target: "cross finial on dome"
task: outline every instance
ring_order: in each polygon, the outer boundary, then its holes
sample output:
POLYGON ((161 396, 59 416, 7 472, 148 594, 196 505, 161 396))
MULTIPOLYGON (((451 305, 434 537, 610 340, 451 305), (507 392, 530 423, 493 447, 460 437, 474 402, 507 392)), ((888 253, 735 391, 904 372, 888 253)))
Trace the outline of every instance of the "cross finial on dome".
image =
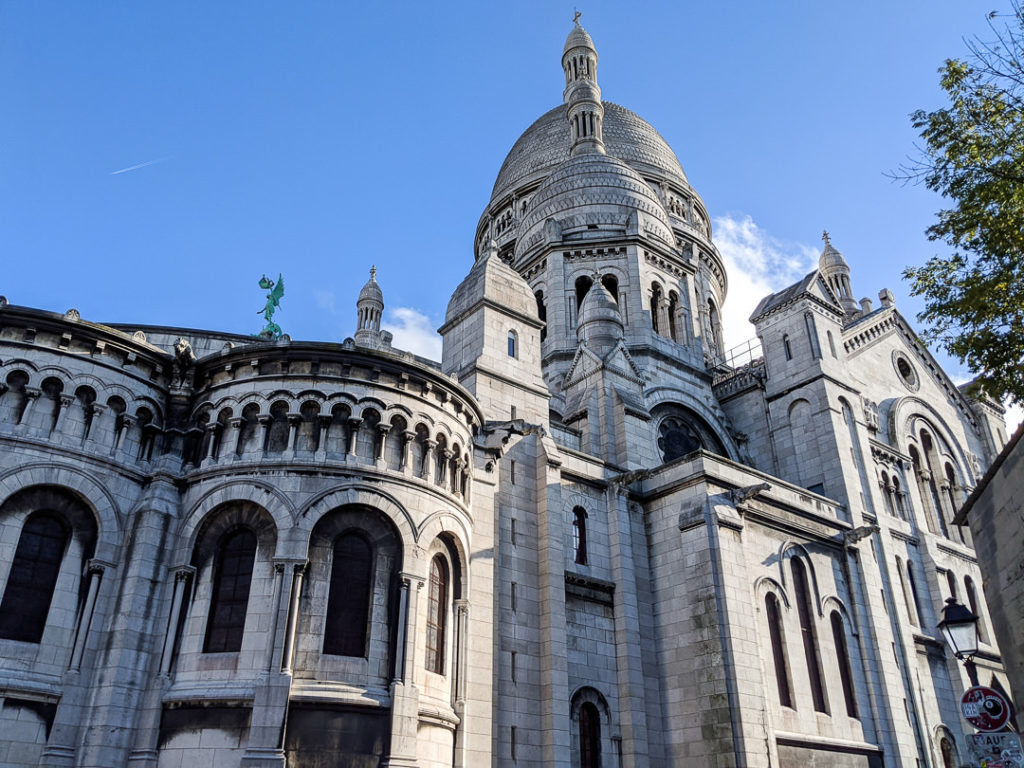
POLYGON ((375 265, 372 265, 370 271, 370 279, 375 282, 376 280, 376 275, 377 271, 375 265))
POLYGON ((830 236, 827 230, 823 230, 823 234, 822 239, 825 243, 827 246, 831 245, 830 236))
POLYGON ((573 20, 574 24, 579 25, 579 20, 582 14, 578 9, 574 7, 574 13, 573 20))

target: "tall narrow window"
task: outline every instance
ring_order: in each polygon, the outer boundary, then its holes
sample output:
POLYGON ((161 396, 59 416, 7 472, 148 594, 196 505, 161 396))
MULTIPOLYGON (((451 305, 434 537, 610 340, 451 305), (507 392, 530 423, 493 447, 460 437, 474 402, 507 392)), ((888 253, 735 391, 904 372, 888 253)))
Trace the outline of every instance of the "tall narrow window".
POLYGON ((448 565, 442 556, 438 555, 431 560, 427 624, 426 661, 426 670, 439 674, 444 674, 444 657, 446 637, 448 582, 448 565))
POLYGON ((954 768, 955 764, 953 754, 953 748, 948 738, 944 736, 940 742, 940 750, 943 763, 943 768, 954 768))
POLYGON ((575 507, 573 513, 574 517, 573 522, 573 545, 575 556, 575 563, 580 564, 587 564, 587 533, 586 528, 587 512, 581 507, 575 507))
POLYGON ((897 512, 903 520, 907 520, 907 507, 905 497, 905 493, 901 487, 899 479, 897 475, 893 473, 892 480, 894 501, 897 512))
POLYGON ((518 349, 517 351, 517 335, 515 331, 509 331, 508 338, 508 357, 517 358, 518 349))
POLYGON ((545 324, 540 331, 540 339, 542 342, 545 340, 547 331, 546 322, 546 307, 544 301, 544 296, 542 291, 537 291, 535 294, 537 304, 538 318, 545 324))
POLYGON ((830 353, 833 358, 837 358, 837 354, 834 339, 831 330, 827 330, 827 338, 830 350, 830 353))
POLYGON ((584 275, 577 278, 575 282, 576 306, 577 311, 578 311, 586 295, 589 291, 592 285, 592 278, 584 275))
POLYGON ((947 570, 945 575, 946 575, 947 584, 950 597, 956 599, 957 595, 956 578, 951 570, 947 570))
POLYGON ((226 536, 220 545, 215 566, 214 584, 204 645, 204 653, 238 652, 241 648, 257 542, 255 534, 250 529, 240 529, 226 536))
POLYGON ((667 313, 668 313, 669 335, 673 341, 679 342, 676 324, 676 316, 678 312, 679 299, 677 294, 674 291, 669 294, 669 299, 667 313))
POLYGON ((803 644, 814 707, 817 712, 828 713, 821 671, 820 661, 813 621, 814 614, 805 568, 797 558, 791 558, 794 588, 803 644))
POLYGON ((919 622, 917 613, 914 609, 913 603, 911 601, 907 581, 907 576, 902 559, 898 556, 895 558, 898 575, 907 613, 908 619, 911 624, 917 626, 919 622))
POLYGON ((618 282, 616 277, 611 274, 606 274, 601 277, 601 283, 608 291, 616 303, 618 302, 618 282))
POLYGON ((356 657, 366 656, 366 642, 369 620, 369 608, 372 597, 372 552, 369 544, 361 535, 350 532, 338 536, 333 545, 332 564, 324 638, 323 653, 328 654, 356 657))
POLYGON ((722 333, 720 317, 718 310, 713 300, 709 298, 708 303, 709 321, 713 351, 718 354, 721 354, 723 350, 722 345, 722 333))
POLYGON ((844 625, 841 617, 838 611, 832 611, 830 618, 835 649, 837 657, 847 713, 850 717, 858 718, 859 714, 857 705, 850 660, 844 625))
POLYGON ((788 334, 783 334, 783 345, 784 349, 785 357, 787 361, 792 360, 792 353, 790 340, 788 334))
POLYGON ((596 706, 590 702, 584 702, 580 708, 579 719, 580 768, 600 768, 600 722, 599 713, 596 706))
POLYGON ((912 562, 908 559, 906 564, 907 570, 907 578, 915 610, 917 614, 920 625, 924 625, 925 617, 922 608, 912 562))
POLYGON ((804 313, 805 324, 812 355, 816 360, 822 357, 814 319, 812 313, 804 313))
POLYGON ((64 524, 54 516, 45 512, 37 512, 28 517, 23 527, 10 569, 0 609, 0 638, 36 643, 41 641, 69 534, 64 524))
POLYGON ((978 633, 979 639, 983 642, 987 642, 987 635, 982 617, 980 613, 973 581, 970 576, 964 576, 964 582, 965 590, 971 612, 978 616, 978 633))
POLYGON ((783 629, 782 629, 780 609, 778 598, 770 592, 765 599, 767 620, 769 627, 769 635, 772 648, 775 674, 780 704, 789 707, 793 707, 789 676, 786 660, 783 629))
POLYGON ((652 327, 655 333, 660 333, 659 321, 660 309, 662 298, 662 290, 660 285, 656 283, 652 286, 650 304, 650 308, 652 327))

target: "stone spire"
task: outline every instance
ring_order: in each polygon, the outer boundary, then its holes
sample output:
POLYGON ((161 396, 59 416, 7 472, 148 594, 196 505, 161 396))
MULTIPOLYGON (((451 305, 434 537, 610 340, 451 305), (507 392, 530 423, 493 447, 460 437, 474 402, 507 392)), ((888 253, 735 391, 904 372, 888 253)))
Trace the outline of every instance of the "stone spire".
POLYGON ((825 231, 822 238, 825 245, 819 260, 819 271, 836 296, 844 310, 849 314, 858 312, 860 308, 853 296, 850 281, 850 267, 841 253, 832 245, 829 233, 825 231))
POLYGON ((597 71, 598 55, 591 37, 579 23, 579 11, 574 18, 574 26, 567 38, 563 51, 562 62, 566 84, 563 96, 572 139, 571 155, 592 152, 604 154, 603 129, 604 110, 601 99, 601 92, 597 82, 597 71))
POLYGON ((357 330, 354 338, 357 345, 374 348, 379 347, 381 342, 380 325, 384 306, 383 295, 380 287, 376 280, 376 266, 370 268, 370 278, 361 290, 357 302, 357 330))

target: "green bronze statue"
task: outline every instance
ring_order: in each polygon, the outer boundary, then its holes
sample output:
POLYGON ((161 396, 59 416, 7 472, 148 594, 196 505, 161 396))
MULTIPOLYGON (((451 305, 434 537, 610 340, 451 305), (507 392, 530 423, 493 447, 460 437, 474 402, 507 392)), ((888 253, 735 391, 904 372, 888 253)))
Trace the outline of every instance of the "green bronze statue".
POLYGON ((280 301, 284 294, 284 285, 281 273, 276 283, 269 279, 264 274, 258 283, 263 290, 269 290, 265 307, 257 312, 264 315, 267 325, 258 333, 259 338, 278 339, 282 336, 282 328, 273 321, 273 315, 280 305, 280 301))

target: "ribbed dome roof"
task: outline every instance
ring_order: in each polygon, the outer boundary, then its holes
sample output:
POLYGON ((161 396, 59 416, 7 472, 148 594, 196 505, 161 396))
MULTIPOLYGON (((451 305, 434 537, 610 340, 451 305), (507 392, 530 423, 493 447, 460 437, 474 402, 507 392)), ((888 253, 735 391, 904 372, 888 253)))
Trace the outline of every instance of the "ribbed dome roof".
POLYGON ((360 291, 357 302, 362 302, 367 300, 379 303, 383 306, 383 297, 381 289, 375 278, 377 268, 373 267, 370 273, 370 278, 360 291))
POLYGON ((657 195, 638 173, 624 162, 611 156, 594 153, 584 153, 571 157, 554 170, 532 196, 521 226, 515 254, 529 249, 535 243, 537 233, 548 219, 557 219, 563 228, 587 225, 623 227, 628 217, 636 211, 642 211, 650 217, 647 221, 659 222, 662 226, 659 232, 656 223, 651 233, 668 242, 673 242, 668 216, 657 195))
POLYGON ((580 307, 578 325, 581 327, 587 323, 604 321, 613 323, 621 327, 623 324, 619 310, 616 302, 607 288, 599 279, 595 279, 590 289, 587 293, 580 307))
MULTIPOLYGON (((559 105, 539 118, 518 139, 506 157, 497 177, 492 193, 492 201, 503 197, 528 181, 547 175, 569 158, 571 139, 564 105, 559 105)), ((688 182, 677 158, 670 147, 652 126, 633 112, 611 102, 604 102, 603 139, 608 155, 620 159, 637 171, 665 177, 687 187, 688 182)))
POLYGON ((840 267, 848 270, 849 266, 842 254, 828 241, 827 241, 819 260, 819 269, 823 272, 835 267, 840 267))
POLYGON ((592 39, 585 29, 581 26, 577 22, 567 37, 563 52, 566 52, 573 48, 581 46, 596 49, 592 39))

